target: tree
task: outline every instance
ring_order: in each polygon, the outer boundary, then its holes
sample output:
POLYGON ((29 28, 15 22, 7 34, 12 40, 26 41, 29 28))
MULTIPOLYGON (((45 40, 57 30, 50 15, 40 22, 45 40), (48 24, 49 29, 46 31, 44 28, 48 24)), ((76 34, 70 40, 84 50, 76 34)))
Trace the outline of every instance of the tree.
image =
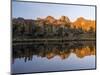
POLYGON ((62 27, 59 27, 58 31, 56 32, 58 32, 58 36, 61 37, 63 37, 63 32, 64 32, 62 27))
POLYGON ((94 31, 93 27, 90 27, 89 31, 87 32, 92 33, 94 32, 94 31))

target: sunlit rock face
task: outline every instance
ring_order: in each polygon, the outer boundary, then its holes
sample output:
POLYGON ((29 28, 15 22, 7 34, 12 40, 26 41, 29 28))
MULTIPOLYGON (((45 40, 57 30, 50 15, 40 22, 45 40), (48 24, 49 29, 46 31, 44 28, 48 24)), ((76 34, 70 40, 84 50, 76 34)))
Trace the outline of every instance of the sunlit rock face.
POLYGON ((67 16, 62 16, 58 18, 60 19, 55 19, 55 18, 51 16, 47 16, 46 18, 42 19, 40 18, 36 20, 39 20, 39 24, 38 22, 39 25, 43 25, 44 23, 48 25, 59 26, 70 26, 72 28, 76 28, 77 29, 81 28, 85 31, 89 31, 89 30, 93 29, 94 33, 96 28, 95 21, 96 20, 88 20, 82 17, 77 18, 76 21, 72 22, 70 20, 67 16))
POLYGON ((70 22, 70 19, 66 16, 61 16, 60 21, 68 23, 70 22))
POLYGON ((80 18, 76 18, 78 19, 72 23, 74 27, 78 29, 78 28, 82 28, 84 31, 88 31, 92 28, 94 32, 95 30, 96 25, 95 27, 95 21, 93 20, 89 20, 82 18, 84 17, 78 17, 80 18))
POLYGON ((51 16, 48 16, 44 19, 46 24, 53 24, 55 22, 55 18, 51 16))
POLYGON ((55 18, 51 16, 47 16, 46 18, 37 18, 37 23, 35 24, 41 25, 46 24, 47 25, 60 26, 66 26, 71 24, 70 19, 66 16, 62 16, 58 19, 55 19, 55 18))

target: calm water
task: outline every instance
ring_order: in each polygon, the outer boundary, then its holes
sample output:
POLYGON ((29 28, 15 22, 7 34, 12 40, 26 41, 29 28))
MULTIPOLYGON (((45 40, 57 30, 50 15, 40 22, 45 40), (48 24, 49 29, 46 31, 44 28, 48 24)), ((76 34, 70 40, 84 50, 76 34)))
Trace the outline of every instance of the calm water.
POLYGON ((56 43, 38 44, 30 43, 32 44, 19 44, 13 45, 12 66, 12 73, 20 73, 37 72, 54 71, 68 70, 89 69, 95 69, 95 41, 76 41, 72 42, 65 42, 57 44, 56 43))

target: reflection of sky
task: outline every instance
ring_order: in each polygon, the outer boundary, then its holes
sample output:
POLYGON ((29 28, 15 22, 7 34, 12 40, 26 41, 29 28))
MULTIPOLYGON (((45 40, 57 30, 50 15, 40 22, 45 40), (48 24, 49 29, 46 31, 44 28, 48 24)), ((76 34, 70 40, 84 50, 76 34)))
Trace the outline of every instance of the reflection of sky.
POLYGON ((16 73, 21 73, 34 72, 38 72, 53 71, 57 71, 68 70, 72 70, 87 69, 94 69, 95 67, 95 56, 88 56, 82 59, 77 58, 75 55, 76 54, 71 54, 69 58, 64 60, 61 60, 60 57, 57 56, 49 60, 46 58, 36 57, 38 56, 33 56, 33 57, 32 61, 29 61, 25 63, 23 58, 21 59, 16 59, 16 64, 15 62, 12 66, 12 71, 16 73))
POLYGON ((12 16, 15 17, 21 17, 29 19, 36 19, 38 17, 45 17, 49 15, 54 16, 56 18, 58 18, 63 15, 67 16, 72 20, 73 20, 81 16, 82 16, 88 19, 95 19, 95 7, 93 6, 84 6, 70 5, 66 5, 52 4, 45 4, 41 3, 43 4, 39 3, 32 3, 28 2, 30 3, 26 2, 13 2, 12 5, 13 6, 12 11, 12 16))

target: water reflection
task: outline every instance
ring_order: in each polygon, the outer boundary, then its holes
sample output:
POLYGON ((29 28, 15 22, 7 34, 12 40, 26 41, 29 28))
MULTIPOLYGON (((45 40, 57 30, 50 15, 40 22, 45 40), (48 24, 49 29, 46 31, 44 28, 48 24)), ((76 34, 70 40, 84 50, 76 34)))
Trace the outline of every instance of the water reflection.
POLYGON ((87 56, 95 55, 95 41, 74 41, 72 42, 64 42, 61 44, 62 43, 55 44, 51 43, 53 44, 46 43, 48 44, 27 44, 13 45, 13 54, 12 52, 13 56, 12 61, 13 65, 15 63, 15 59, 19 59, 23 58, 25 62, 31 61, 35 59, 32 58, 35 56, 43 58, 47 58, 49 60, 55 57, 55 56, 59 56, 60 58, 60 59, 64 60, 69 58, 71 54, 72 53, 76 55, 78 59, 79 58, 81 59, 87 56))

